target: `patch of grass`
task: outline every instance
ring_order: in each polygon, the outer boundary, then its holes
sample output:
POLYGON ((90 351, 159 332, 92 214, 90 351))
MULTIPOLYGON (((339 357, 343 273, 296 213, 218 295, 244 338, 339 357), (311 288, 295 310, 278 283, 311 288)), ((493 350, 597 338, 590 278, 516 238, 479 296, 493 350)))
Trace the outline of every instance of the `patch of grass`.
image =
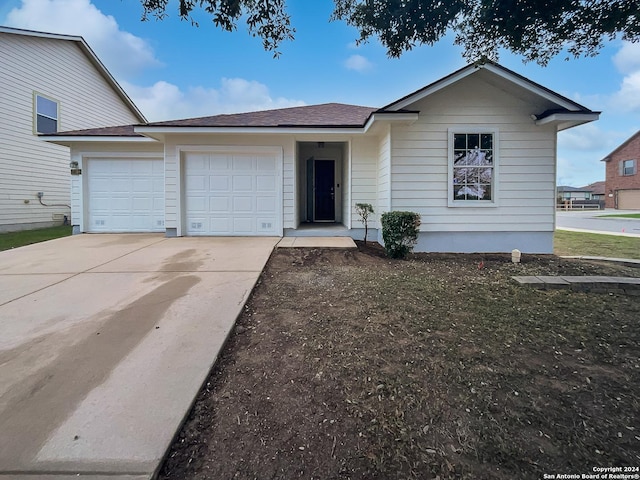
POLYGON ((31 244, 71 235, 72 231, 72 226, 56 226, 48 228, 5 233, 0 234, 0 251, 7 250, 31 244))
POLYGON ((580 256, 584 255, 589 256, 598 256, 620 258, 640 259, 640 238, 576 232, 557 230, 554 237, 554 253, 557 255, 580 256))
POLYGON ((618 214, 602 215, 597 216, 599 217, 606 217, 625 218, 640 219, 640 213, 635 213, 637 214, 618 214))

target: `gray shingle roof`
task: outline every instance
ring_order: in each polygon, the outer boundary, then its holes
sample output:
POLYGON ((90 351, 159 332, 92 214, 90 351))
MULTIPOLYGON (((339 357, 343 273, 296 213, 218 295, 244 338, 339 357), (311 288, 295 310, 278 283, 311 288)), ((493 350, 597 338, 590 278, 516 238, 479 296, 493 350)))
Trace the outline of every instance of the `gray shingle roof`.
POLYGON ((205 117, 149 123, 150 126, 237 127, 362 127, 368 118, 377 108, 335 103, 315 105, 233 114, 227 114, 205 117))

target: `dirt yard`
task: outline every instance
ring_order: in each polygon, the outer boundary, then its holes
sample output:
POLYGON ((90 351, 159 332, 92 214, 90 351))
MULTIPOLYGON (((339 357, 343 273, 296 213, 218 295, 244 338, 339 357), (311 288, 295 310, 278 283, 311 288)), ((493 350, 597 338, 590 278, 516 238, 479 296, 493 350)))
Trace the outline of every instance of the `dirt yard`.
POLYGON ((229 341, 170 452, 159 476, 163 479, 540 479, 546 474, 589 474, 596 467, 638 467, 640 461, 640 298, 619 293, 581 293, 562 290, 540 291, 517 285, 510 276, 543 274, 640 276, 640 269, 562 260, 556 257, 524 257, 522 265, 511 264, 508 256, 442 255, 416 255, 405 261, 386 259, 378 246, 360 247, 360 251, 305 249, 279 249, 273 254, 229 341))

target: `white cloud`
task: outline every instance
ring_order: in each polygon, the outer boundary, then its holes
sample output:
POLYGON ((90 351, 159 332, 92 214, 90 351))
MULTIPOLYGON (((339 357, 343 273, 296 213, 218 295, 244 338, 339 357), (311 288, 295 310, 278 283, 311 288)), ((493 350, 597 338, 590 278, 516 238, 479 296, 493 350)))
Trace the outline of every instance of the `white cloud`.
POLYGON ((60 34, 79 35, 83 37, 101 60, 114 75, 128 77, 147 68, 161 65, 147 41, 130 33, 121 30, 113 17, 105 15, 88 0, 22 0, 22 5, 10 11, 6 19, 6 25, 14 27, 60 34))
POLYGON ((282 108, 305 105, 302 101, 280 97, 274 98, 270 95, 268 87, 258 82, 237 78, 222 78, 220 88, 190 87, 183 91, 177 86, 164 81, 159 81, 149 87, 142 87, 124 82, 123 86, 136 104, 150 121, 156 121, 214 115, 224 113, 232 113, 282 108))
POLYGON ((355 54, 349 57, 344 63, 344 64, 347 69, 356 71, 362 73, 372 69, 373 65, 370 61, 361 55, 355 54))
POLYGON ((614 94, 611 100, 611 105, 616 111, 640 113, 640 69, 637 71, 629 74, 624 77, 619 91, 614 94))
POLYGON ((640 43, 623 42, 621 49, 613 56, 613 61, 617 69, 622 73, 631 73, 640 71, 640 43))
POLYGON ((606 140, 612 137, 603 131, 594 123, 590 123, 574 128, 562 131, 558 135, 558 148, 579 151, 591 151, 603 149, 607 149, 610 145, 613 149, 613 142, 617 140, 606 140))
POLYGON ((621 49, 617 52, 613 58, 614 63, 619 72, 625 75, 622 80, 619 90, 611 96, 609 106, 613 111, 625 113, 640 113, 640 43, 623 42, 621 49))

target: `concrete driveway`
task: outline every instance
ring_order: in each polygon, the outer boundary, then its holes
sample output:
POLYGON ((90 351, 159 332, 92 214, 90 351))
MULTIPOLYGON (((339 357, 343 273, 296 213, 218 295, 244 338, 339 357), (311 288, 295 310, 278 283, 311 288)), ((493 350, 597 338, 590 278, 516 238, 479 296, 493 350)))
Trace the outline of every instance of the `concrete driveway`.
POLYGON ((261 272, 279 238, 165 238, 159 235, 78 235, 0 253, 0 478, 77 478, 141 479, 153 476, 261 272))

